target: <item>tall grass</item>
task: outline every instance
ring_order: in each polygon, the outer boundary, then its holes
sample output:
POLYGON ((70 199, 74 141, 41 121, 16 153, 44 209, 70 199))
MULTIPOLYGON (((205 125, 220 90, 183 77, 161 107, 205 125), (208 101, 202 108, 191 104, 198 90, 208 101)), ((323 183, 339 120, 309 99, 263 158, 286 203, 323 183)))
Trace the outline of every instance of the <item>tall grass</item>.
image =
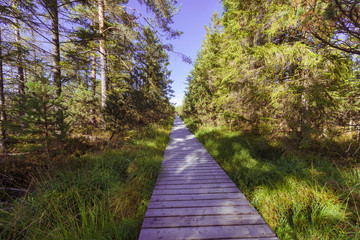
POLYGON ((71 162, 68 171, 59 171, 53 176, 47 179, 37 187, 36 191, 28 195, 23 199, 15 201, 13 209, 7 210, 0 210, 0 239, 125 239, 137 239, 140 231, 142 222, 161 166, 163 153, 167 145, 172 123, 172 119, 158 124, 154 124, 120 150, 109 150, 103 153, 86 155, 71 162))
POLYGON ((359 216, 358 207, 360 203, 360 170, 359 166, 345 169, 339 168, 325 156, 315 153, 294 152, 286 154, 274 144, 259 137, 248 136, 240 132, 231 132, 227 129, 202 126, 191 119, 184 119, 186 124, 215 159, 264 218, 280 239, 360 239, 359 216))

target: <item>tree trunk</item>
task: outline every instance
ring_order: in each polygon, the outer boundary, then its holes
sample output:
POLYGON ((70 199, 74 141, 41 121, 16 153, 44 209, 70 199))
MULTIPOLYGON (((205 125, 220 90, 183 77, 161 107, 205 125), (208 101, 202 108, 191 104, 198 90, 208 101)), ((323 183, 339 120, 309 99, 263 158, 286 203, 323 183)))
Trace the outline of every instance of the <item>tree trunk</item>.
POLYGON ((1 110, 0 111, 1 131, 1 137, 0 142, 2 150, 3 153, 7 152, 6 133, 5 126, 4 126, 6 119, 5 103, 4 88, 3 68, 2 55, 2 45, 1 32, 1 28, 0 31, 0 106, 1 110))
MULTIPOLYGON (((50 0, 48 3, 48 8, 51 21, 52 25, 51 27, 52 37, 52 48, 53 46, 52 57, 53 62, 52 66, 53 78, 53 82, 56 87, 56 94, 59 99, 60 95, 61 97, 62 89, 61 68, 60 63, 61 58, 60 53, 59 30, 58 4, 58 0, 50 0)), ((59 116, 57 120, 57 124, 58 124, 61 130, 59 130, 60 134, 63 135, 63 131, 62 127, 64 123, 64 116, 63 112, 61 108, 57 108, 56 110, 58 111, 59 116)))
POLYGON ((91 82, 92 100, 93 100, 92 111, 93 116, 92 121, 94 123, 96 122, 96 118, 95 117, 97 104, 96 103, 96 67, 97 61, 96 63, 97 58, 95 50, 92 54, 91 69, 91 82))
POLYGON ((20 32, 20 26, 18 21, 15 17, 15 24, 16 24, 15 28, 15 32, 17 48, 17 69, 18 77, 17 75, 18 83, 18 90, 20 97, 25 95, 25 81, 23 64, 22 59, 21 39, 20 32))
POLYGON ((52 31, 52 44, 53 50, 52 57, 53 65, 52 63, 53 81, 54 83, 57 88, 56 93, 58 97, 61 95, 62 89, 61 75, 60 58, 60 52, 59 31, 58 10, 58 4, 57 0, 51 0, 48 7, 49 7, 49 12, 52 25, 51 29, 52 31))
POLYGON ((105 38, 105 34, 104 30, 105 26, 105 9, 104 11, 105 5, 104 0, 98 0, 99 16, 99 28, 100 38, 99 42, 100 48, 100 59, 101 79, 101 107, 103 110, 106 104, 106 94, 108 81, 107 76, 107 68, 106 53, 105 38))
POLYGON ((93 98, 94 100, 96 96, 96 57, 97 59, 95 51, 92 55, 91 68, 91 86, 93 98))

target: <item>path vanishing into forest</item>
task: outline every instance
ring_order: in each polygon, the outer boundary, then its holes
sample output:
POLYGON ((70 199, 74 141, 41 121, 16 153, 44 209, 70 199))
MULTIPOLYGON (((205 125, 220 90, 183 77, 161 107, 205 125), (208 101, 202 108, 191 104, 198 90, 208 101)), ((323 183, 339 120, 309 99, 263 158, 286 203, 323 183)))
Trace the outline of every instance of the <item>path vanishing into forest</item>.
POLYGON ((168 145, 163 158, 162 169, 157 181, 142 227, 139 239, 144 240, 162 239, 166 240, 183 239, 251 239, 273 240, 278 239, 254 207, 251 206, 247 199, 191 132, 187 128, 180 118, 176 116, 168 145))

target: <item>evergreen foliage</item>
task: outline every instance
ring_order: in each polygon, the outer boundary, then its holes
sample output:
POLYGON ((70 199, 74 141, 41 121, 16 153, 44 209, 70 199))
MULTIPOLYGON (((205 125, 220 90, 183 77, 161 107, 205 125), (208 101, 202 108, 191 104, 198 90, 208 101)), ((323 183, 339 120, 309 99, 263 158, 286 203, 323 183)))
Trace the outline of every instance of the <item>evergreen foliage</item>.
POLYGON ((44 149, 47 155, 48 160, 50 160, 50 152, 58 147, 65 138, 66 136, 68 126, 63 120, 66 109, 63 104, 63 96, 55 97, 56 89, 48 84, 48 79, 42 76, 41 79, 37 81, 28 80, 26 84, 26 95, 18 100, 17 104, 17 108, 24 112, 20 117, 17 123, 17 128, 20 132, 19 136, 22 144, 28 144, 32 147, 31 151, 38 151, 44 149))
POLYGON ((157 35, 162 33, 171 38, 179 36, 179 32, 171 28, 172 18, 177 11, 177 1, 139 1, 155 18, 154 22, 144 18, 138 10, 130 7, 129 1, 42 1, 18 1, 0 1, 0 8, 2 15, 0 19, 0 28, 2 35, 1 47, 2 83, 2 105, 8 106, 1 110, 4 116, 8 115, 8 120, 1 125, 2 136, 7 136, 3 151, 8 151, 14 154, 31 151, 39 151, 39 145, 51 155, 63 147, 62 144, 54 145, 50 139, 60 139, 82 137, 90 139, 104 131, 109 132, 96 137, 107 139, 111 135, 119 133, 125 135, 127 130, 167 118, 173 109, 169 101, 171 94, 170 72, 166 69, 170 61, 165 50, 170 48, 162 43, 157 35), (103 11, 104 19, 99 19, 99 10, 103 11), (100 7, 100 2, 105 4, 100 7))
POLYGON ((358 102, 353 101, 359 97, 358 92, 352 90, 358 85, 357 64, 352 56, 346 53, 327 46, 299 27, 300 19, 292 5, 287 1, 271 1, 270 3, 262 1, 243 1, 223 0, 225 10, 223 16, 219 21, 215 16, 213 22, 207 33, 193 70, 188 79, 189 83, 184 105, 184 112, 195 117, 204 122, 210 122, 221 125, 225 124, 236 129, 247 129, 259 133, 273 133, 278 136, 285 137, 296 141, 300 147, 309 147, 314 140, 323 140, 335 137, 347 132, 349 128, 349 123, 357 121, 354 113, 358 107, 358 102))

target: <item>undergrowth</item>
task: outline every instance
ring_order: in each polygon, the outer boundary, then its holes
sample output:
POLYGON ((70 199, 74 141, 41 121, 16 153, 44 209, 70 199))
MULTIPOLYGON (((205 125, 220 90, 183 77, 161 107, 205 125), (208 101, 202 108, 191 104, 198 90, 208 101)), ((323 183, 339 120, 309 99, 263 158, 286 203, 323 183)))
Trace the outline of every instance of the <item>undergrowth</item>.
POLYGON ((277 145, 258 136, 251 136, 238 132, 232 132, 224 128, 203 127, 200 123, 185 117, 185 123, 214 158, 264 218, 280 239, 360 239, 359 215, 360 199, 360 167, 356 165, 349 167, 339 167, 332 161, 328 157, 315 152, 294 152, 288 153, 280 149, 277 145))
POLYGON ((142 222, 161 166, 163 153, 167 145, 172 123, 171 119, 160 123, 151 125, 148 129, 134 138, 120 150, 109 150, 96 154, 87 154, 70 162, 67 170, 60 170, 37 185, 35 191, 20 199, 15 200, 12 208, 0 210, 0 239, 67 239, 71 240, 78 239, 137 239, 140 231, 142 222))

